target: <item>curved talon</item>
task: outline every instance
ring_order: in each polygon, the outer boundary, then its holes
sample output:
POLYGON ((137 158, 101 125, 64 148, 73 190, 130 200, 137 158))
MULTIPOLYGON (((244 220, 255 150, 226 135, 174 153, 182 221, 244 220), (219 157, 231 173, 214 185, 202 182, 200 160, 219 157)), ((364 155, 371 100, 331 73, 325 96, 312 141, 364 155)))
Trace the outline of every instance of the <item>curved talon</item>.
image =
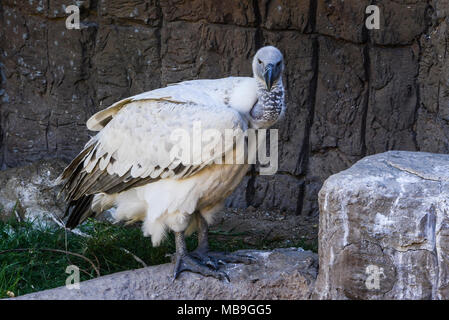
POLYGON ((225 265, 228 264, 224 261, 220 259, 218 259, 217 263, 221 265, 225 265))
POLYGON ((201 252, 196 250, 190 253, 190 256, 214 270, 218 270, 219 266, 218 267, 219 261, 217 261, 211 257, 206 253, 201 252))

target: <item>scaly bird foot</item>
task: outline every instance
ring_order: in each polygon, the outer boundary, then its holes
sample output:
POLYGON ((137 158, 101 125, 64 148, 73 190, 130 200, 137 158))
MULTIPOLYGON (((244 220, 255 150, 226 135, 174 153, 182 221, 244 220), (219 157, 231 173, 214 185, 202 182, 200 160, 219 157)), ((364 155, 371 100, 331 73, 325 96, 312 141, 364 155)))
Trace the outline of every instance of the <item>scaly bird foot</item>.
POLYGON ((214 270, 218 270, 220 261, 219 261, 213 257, 209 256, 208 252, 198 251, 200 250, 196 250, 192 252, 191 251, 190 256, 198 261, 203 264, 214 270))
POLYGON ((225 272, 219 271, 215 268, 208 266, 208 262, 204 262, 197 258, 195 258, 190 255, 177 255, 176 260, 174 271, 174 280, 177 279, 180 274, 185 271, 188 271, 200 274, 204 276, 213 277, 220 280, 225 280, 230 282, 229 276, 225 272))

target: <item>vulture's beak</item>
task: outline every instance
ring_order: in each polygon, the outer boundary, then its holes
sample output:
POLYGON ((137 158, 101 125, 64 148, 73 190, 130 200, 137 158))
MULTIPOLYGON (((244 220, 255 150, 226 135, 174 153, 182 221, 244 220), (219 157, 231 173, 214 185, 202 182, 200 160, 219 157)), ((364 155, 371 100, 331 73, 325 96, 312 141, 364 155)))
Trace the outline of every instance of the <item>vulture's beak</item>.
POLYGON ((271 63, 266 66, 264 74, 264 78, 268 91, 270 91, 272 87, 274 81, 273 76, 273 63, 272 65, 271 63))

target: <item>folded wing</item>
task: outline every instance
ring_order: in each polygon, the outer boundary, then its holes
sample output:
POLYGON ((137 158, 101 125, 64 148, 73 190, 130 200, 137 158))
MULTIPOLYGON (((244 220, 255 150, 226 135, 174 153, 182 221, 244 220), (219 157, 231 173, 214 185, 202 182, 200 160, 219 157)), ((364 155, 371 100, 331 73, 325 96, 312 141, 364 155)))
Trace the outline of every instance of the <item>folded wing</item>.
POLYGON ((232 151, 233 145, 224 144, 225 130, 235 130, 242 133, 247 129, 247 122, 237 111, 224 105, 219 105, 213 102, 209 105, 191 101, 186 102, 151 99, 143 99, 124 104, 105 125, 103 129, 87 143, 85 147, 64 171, 60 177, 60 181, 65 181, 62 189, 66 194, 66 198, 69 202, 66 214, 70 214, 66 227, 73 228, 91 215, 90 206, 94 194, 101 193, 114 194, 165 178, 180 179, 191 176, 211 164, 222 159, 227 152, 232 151), (209 131, 215 133, 215 138, 204 134, 209 131), (201 146, 198 150, 198 140, 201 146))

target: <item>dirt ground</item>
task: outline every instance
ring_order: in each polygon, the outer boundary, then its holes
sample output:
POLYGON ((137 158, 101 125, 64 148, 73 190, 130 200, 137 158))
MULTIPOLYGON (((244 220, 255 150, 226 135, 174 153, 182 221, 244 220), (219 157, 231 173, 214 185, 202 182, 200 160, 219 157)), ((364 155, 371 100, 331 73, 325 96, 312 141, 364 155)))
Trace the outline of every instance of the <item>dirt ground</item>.
MULTIPOLYGON (((221 241, 240 241, 253 248, 267 249, 271 249, 279 247, 299 246, 308 250, 317 251, 318 241, 318 216, 304 216, 278 210, 264 210, 255 208, 251 206, 245 209, 231 208, 226 208, 216 214, 209 231, 212 236, 211 239, 221 241)), ((114 221, 109 214, 105 214, 96 219, 112 222, 114 221)), ((141 228, 141 223, 127 225, 131 227, 141 228)), ((122 222, 123 226, 127 224, 122 222)))
POLYGON ((318 217, 306 217, 283 212, 275 210, 261 210, 250 207, 246 209, 241 209, 227 208, 216 215, 215 221, 210 231, 218 234, 222 233, 231 234, 242 239, 244 243, 251 245, 257 245, 261 243, 266 243, 270 245, 283 245, 296 244, 302 242, 312 245, 316 245, 318 232, 318 217))

